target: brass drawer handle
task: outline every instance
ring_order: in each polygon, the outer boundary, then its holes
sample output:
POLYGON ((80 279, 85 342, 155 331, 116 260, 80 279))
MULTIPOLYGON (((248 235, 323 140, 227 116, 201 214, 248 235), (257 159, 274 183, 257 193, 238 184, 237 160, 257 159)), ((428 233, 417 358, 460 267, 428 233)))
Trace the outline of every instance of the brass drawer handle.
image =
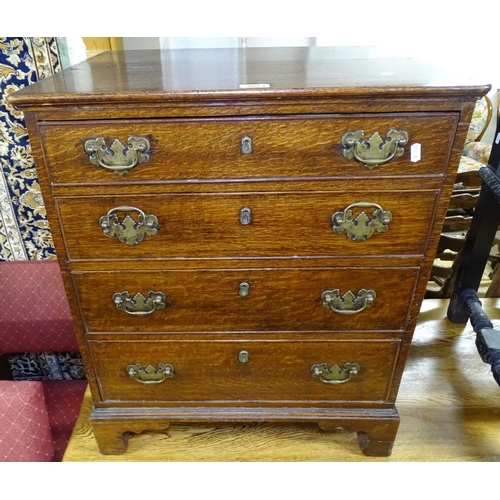
POLYGON ((387 139, 383 140, 378 132, 373 133, 365 142, 364 137, 364 130, 359 130, 345 133, 341 140, 344 147, 343 154, 345 158, 349 159, 353 158, 362 165, 370 170, 391 160, 396 157, 402 156, 404 152, 404 146, 408 143, 409 137, 408 132, 391 129, 387 132, 387 139))
POLYGON ((145 236, 153 236, 157 234, 158 218, 152 214, 146 214, 139 208, 131 206, 121 206, 110 209, 106 216, 100 217, 99 224, 103 230, 103 234, 109 238, 116 236, 118 240, 130 246, 133 246, 141 242, 145 236), (120 211, 135 211, 139 212, 137 223, 128 213, 120 224, 117 214, 113 213, 120 211))
POLYGON ((99 137, 87 140, 84 145, 85 152, 89 155, 89 159, 91 163, 121 175, 125 174, 139 163, 146 163, 150 157, 149 152, 150 146, 149 142, 146 138, 142 137, 129 136, 127 141, 128 147, 116 138, 112 143, 110 148, 106 147, 106 143, 104 137, 99 137))
POLYGON ((157 310, 164 309, 167 304, 165 293, 161 292, 149 291, 146 299, 141 293, 137 293, 132 299, 128 291, 113 293, 113 300, 117 308, 118 309, 128 314, 138 316, 145 316, 151 314, 157 310))
POLYGON ((355 242, 361 242, 371 237, 376 232, 381 233, 386 232, 389 228, 389 224, 392 219, 392 213, 383 209, 379 204, 368 202, 360 202, 349 205, 342 211, 335 212, 332 216, 332 220, 333 232, 337 234, 345 234, 347 238, 355 242), (352 209, 356 207, 364 208, 373 207, 374 209, 370 219, 364 211, 352 218, 353 213, 352 209))
POLYGON ((153 365, 149 365, 144 369, 141 364, 132 364, 127 366, 127 372, 131 378, 143 384, 157 384, 163 382, 165 379, 174 377, 174 369, 173 365, 164 363, 159 363, 156 369, 153 365))
POLYGON ((240 144, 240 148, 241 152, 243 155, 247 155, 251 154, 253 150, 252 147, 252 140, 249 136, 245 136, 241 139, 240 144))
POLYGON ((326 363, 316 364, 311 367, 312 376, 320 380, 325 383, 332 384, 340 384, 345 383, 353 379, 358 373, 360 366, 356 363, 346 362, 342 368, 337 364, 333 365, 332 367, 328 368, 326 363))
POLYGON ((322 306, 339 314, 349 315, 359 313, 367 308, 372 307, 374 300, 376 297, 376 292, 373 290, 360 289, 356 296, 352 291, 348 291, 341 297, 339 288, 332 290, 327 290, 322 293, 321 298, 323 302, 322 306))

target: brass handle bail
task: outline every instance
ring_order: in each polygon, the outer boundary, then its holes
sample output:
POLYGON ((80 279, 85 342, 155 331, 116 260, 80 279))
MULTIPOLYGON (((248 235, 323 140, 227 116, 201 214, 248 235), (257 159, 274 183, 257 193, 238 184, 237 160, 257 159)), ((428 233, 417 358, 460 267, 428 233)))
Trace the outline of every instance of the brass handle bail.
POLYGON ((386 232, 389 228, 389 224, 392 220, 392 212, 383 209, 380 205, 370 202, 358 202, 350 205, 342 211, 335 212, 332 216, 332 224, 333 232, 337 234, 345 234, 348 239, 357 242, 364 241, 372 236, 375 232, 380 233, 386 232), (363 211, 353 218, 353 208, 374 208, 371 218, 363 211))
POLYGON ((322 293, 321 297, 324 307, 333 311, 339 314, 348 315, 357 314, 372 306, 376 297, 376 292, 373 290, 360 289, 356 295, 351 291, 346 292, 342 297, 339 289, 335 289, 333 290, 327 290, 322 293))
POLYGON ((158 384, 164 381, 168 378, 172 378, 174 375, 174 367, 170 364, 160 362, 156 368, 150 364, 144 369, 141 364, 132 364, 127 366, 127 372, 131 378, 143 384, 158 384))
POLYGON ((165 294, 162 292, 149 291, 147 298, 140 293, 137 293, 132 299, 128 291, 113 293, 113 300, 117 308, 118 309, 128 314, 136 316, 145 316, 151 314, 157 310, 163 309, 168 305, 165 294))
POLYGON ((129 136, 127 141, 128 148, 119 139, 114 139, 110 147, 106 147, 106 142, 103 137, 99 137, 87 140, 84 144, 84 151, 88 154, 90 162, 95 165, 102 167, 121 176, 125 174, 139 163, 146 163, 150 157, 149 151, 150 147, 149 141, 144 137, 129 136))
POLYGON ((325 383, 332 384, 340 384, 345 383, 353 379, 358 373, 361 367, 356 363, 346 362, 342 368, 337 364, 336 364, 329 368, 326 363, 314 364, 311 368, 313 378, 317 378, 325 383))
POLYGON ((139 208, 131 206, 119 206, 113 208, 105 215, 99 218, 99 225, 103 230, 103 234, 109 238, 116 236, 118 240, 130 246, 133 246, 141 242, 147 236, 155 236, 158 232, 158 218, 153 214, 146 214, 139 208), (139 214, 136 222, 129 214, 119 223, 118 216, 113 212, 119 212, 124 210, 125 212, 137 211, 139 214))
POLYGON ((390 129, 387 133, 387 138, 383 140, 378 132, 373 133, 365 142, 364 135, 364 130, 359 130, 345 133, 341 142, 344 147, 343 154, 345 158, 350 159, 354 158, 358 163, 370 170, 391 160, 404 154, 404 146, 408 143, 409 137, 407 132, 394 129, 390 129))

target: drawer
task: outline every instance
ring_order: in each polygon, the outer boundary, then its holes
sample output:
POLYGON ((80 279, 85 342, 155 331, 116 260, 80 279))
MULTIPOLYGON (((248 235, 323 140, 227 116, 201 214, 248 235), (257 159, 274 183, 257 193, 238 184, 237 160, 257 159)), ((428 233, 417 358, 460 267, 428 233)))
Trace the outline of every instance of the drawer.
POLYGON ((235 401, 239 403, 255 401, 307 402, 320 401, 349 401, 382 402, 386 400, 399 347, 399 341, 334 341, 296 342, 248 341, 206 342, 198 341, 134 342, 94 341, 89 343, 100 389, 102 401, 172 402, 235 401))
POLYGON ((359 115, 332 115, 234 118, 102 121, 45 123, 40 125, 46 160, 55 184, 78 183, 124 183, 138 181, 185 181, 190 180, 294 178, 322 178, 338 176, 436 175, 446 170, 452 141, 458 121, 458 114, 434 113, 430 114, 406 113, 401 114, 359 115), (385 150, 376 153, 385 163, 370 170, 353 158, 358 157, 367 162, 372 160, 381 140, 387 141, 390 129, 406 132, 409 137, 400 157, 394 141, 389 140, 385 150), (363 135, 355 138, 356 148, 342 145, 344 134, 362 131, 363 135), (411 158, 410 149, 413 144, 420 144, 422 159, 411 158), (141 138, 139 142, 132 140, 129 145, 129 137, 141 138))
POLYGON ((422 255, 425 251, 427 236, 431 226, 437 194, 433 191, 379 192, 352 192, 346 193, 325 192, 317 193, 277 193, 135 196, 96 198, 75 197, 57 200, 69 256, 73 259, 193 258, 270 257, 407 254, 422 255), (383 212, 390 212, 390 221, 383 219, 383 212), (154 222, 148 226, 148 218, 154 222))
POLYGON ((385 267, 371 268, 344 267, 332 268, 225 270, 198 270, 94 272, 72 273, 88 332, 201 332, 248 331, 362 331, 367 330, 402 331, 405 327, 419 268, 397 268, 385 267))

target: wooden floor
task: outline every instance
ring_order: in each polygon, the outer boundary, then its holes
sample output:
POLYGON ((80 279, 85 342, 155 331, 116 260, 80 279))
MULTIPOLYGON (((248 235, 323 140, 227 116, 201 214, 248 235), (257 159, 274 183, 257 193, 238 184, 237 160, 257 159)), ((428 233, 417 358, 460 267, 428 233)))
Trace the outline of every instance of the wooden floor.
MULTIPOLYGON (((474 335, 470 326, 453 325, 445 318, 447 300, 424 300, 398 399, 397 407, 401 417, 401 422, 391 458, 368 458, 360 452, 355 434, 322 431, 314 424, 230 424, 226 425, 174 424, 164 433, 146 433, 130 437, 128 450, 124 455, 104 456, 99 454, 88 420, 91 407, 90 394, 86 394, 81 412, 63 461, 153 462, 158 461, 193 462, 224 462, 231 461, 272 462, 369 462, 500 461, 500 388, 492 378, 489 365, 482 363, 475 348, 474 335)), ((486 312, 500 326, 500 299, 482 299, 486 312)))

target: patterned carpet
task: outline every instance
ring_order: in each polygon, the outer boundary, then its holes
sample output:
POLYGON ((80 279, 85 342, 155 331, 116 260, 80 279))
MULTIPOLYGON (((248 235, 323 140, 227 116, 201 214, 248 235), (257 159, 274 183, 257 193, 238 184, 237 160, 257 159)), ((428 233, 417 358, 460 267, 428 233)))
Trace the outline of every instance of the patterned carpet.
POLYGON ((55 258, 51 232, 48 223, 24 119, 24 114, 7 103, 7 97, 15 91, 60 71, 60 60, 56 38, 44 37, 0 37, 0 260, 42 260, 55 258))
POLYGON ((33 353, 9 354, 7 358, 10 367, 13 380, 61 380, 86 379, 81 357, 78 353, 62 352, 47 352, 33 353))

